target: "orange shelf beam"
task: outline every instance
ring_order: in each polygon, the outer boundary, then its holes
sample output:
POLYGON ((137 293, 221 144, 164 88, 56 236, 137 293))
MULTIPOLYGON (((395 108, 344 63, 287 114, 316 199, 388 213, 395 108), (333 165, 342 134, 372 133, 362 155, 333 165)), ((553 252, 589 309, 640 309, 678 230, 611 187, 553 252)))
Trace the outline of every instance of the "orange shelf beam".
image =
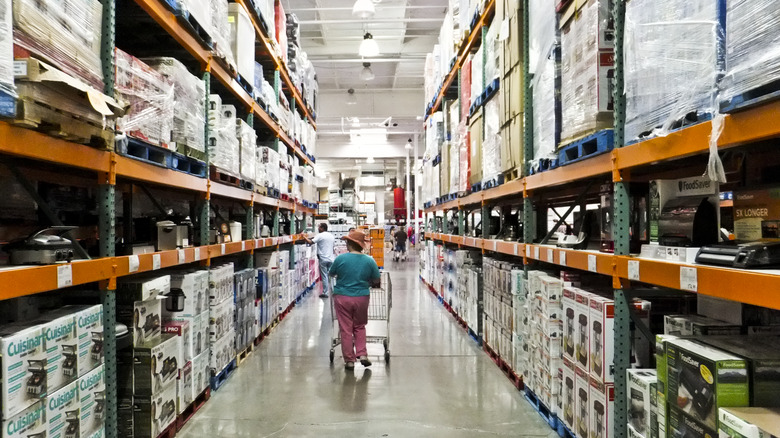
POLYGON ((73 167, 101 172, 108 172, 110 167, 110 154, 105 151, 55 138, 39 132, 24 128, 17 127, 4 122, 0 122, 0 151, 10 155, 52 163, 61 164, 73 167))

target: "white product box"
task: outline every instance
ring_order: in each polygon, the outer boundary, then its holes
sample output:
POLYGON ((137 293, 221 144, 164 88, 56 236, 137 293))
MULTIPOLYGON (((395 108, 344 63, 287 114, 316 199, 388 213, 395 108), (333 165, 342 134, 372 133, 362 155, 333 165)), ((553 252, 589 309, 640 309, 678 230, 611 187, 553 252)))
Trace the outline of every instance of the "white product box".
POLYGON ((541 277, 547 275, 542 271, 528 271, 528 280, 526 283, 528 287, 528 295, 529 299, 533 297, 540 296, 542 293, 542 286, 541 277))
POLYGON ((238 72, 250 85, 254 86, 255 82, 255 30, 249 15, 243 5, 238 3, 230 3, 228 11, 228 20, 230 27, 230 33, 231 49, 235 58, 238 72))
POLYGON ((665 315, 664 322, 664 333, 669 335, 684 336, 695 336, 708 335, 712 336, 727 335, 740 335, 742 330, 742 326, 738 324, 722 321, 699 315, 665 315))
POLYGON ((189 362, 181 368, 179 378, 177 382, 178 386, 177 397, 177 413, 181 415, 188 406, 194 401, 193 378, 193 366, 192 362, 189 362))
POLYGON ((130 296, 133 301, 145 301, 162 294, 166 294, 170 291, 171 283, 171 278, 168 274, 163 276, 147 277, 129 277, 122 278, 118 286, 117 294, 130 296))
POLYGON ((231 331, 216 342, 212 344, 210 363, 212 370, 216 373, 218 373, 224 369, 235 357, 235 346, 234 342, 235 338, 235 331, 231 331))
POLYGON ((208 271, 196 271, 194 272, 171 275, 171 287, 181 289, 185 295, 184 308, 181 312, 177 312, 173 313, 163 309, 163 315, 167 318, 181 316, 192 316, 197 315, 208 309, 208 285, 203 285, 203 273, 208 271))
POLYGON ((177 408, 176 409, 177 395, 177 386, 175 381, 171 381, 159 394, 152 396, 137 396, 134 398, 133 413, 133 420, 134 438, 156 438, 169 426, 176 420, 177 408))
POLYGON ((211 131, 221 128, 222 122, 222 112, 221 114, 222 100, 220 94, 209 94, 208 125, 211 131))
POLYGON ((208 350, 209 346, 210 318, 210 313, 207 311, 197 317, 195 321, 198 328, 193 333, 194 351, 194 355, 199 355, 208 350))
POLYGON ((233 289, 234 285, 233 280, 233 263, 224 265, 213 268, 209 272, 209 305, 219 304, 228 299, 233 300, 233 289))
POLYGON ((45 346, 47 353, 47 392, 51 393, 78 379, 78 344, 75 315, 71 313, 62 315, 58 312, 52 312, 41 316, 39 320, 32 323, 40 325, 45 336, 45 346))
POLYGON ((562 410, 561 410, 564 423, 571 431, 575 430, 576 395, 575 389, 576 383, 575 365, 570 359, 564 358, 563 360, 562 373, 563 384, 562 387, 562 410))
POLYGON ((580 367, 575 365, 575 400, 576 400, 574 421, 575 419, 575 428, 571 430, 579 438, 589 438, 590 422, 590 395, 591 387, 588 372, 580 367))
POLYGON ((595 296, 590 297, 590 337, 589 341, 590 349, 590 373, 599 380, 603 382, 614 382, 614 337, 613 333, 614 321, 614 301, 605 297, 595 296))
POLYGON ((210 349, 205 349, 207 350, 194 358, 192 362, 193 384, 192 388, 193 394, 193 400, 199 396, 210 384, 211 369, 210 364, 210 349))
POLYGON ((179 356, 183 364, 192 360, 194 356, 193 329, 195 325, 194 317, 187 320, 166 321, 163 326, 163 333, 179 337, 181 338, 179 343, 180 349, 179 356))
POLYGON ((546 301, 551 302, 559 303, 562 297, 563 287, 563 282, 561 279, 549 276, 543 276, 540 280, 542 284, 542 288, 541 290, 542 296, 546 301))
POLYGON ((211 307, 209 319, 209 339, 212 343, 221 338, 229 331, 233 328, 234 308, 234 304, 231 299, 211 307))
POLYGON ((613 431, 614 417, 613 419, 615 394, 614 384, 607 383, 603 383, 591 377, 590 381, 591 385, 589 397, 590 397, 590 410, 589 414, 590 420, 590 433, 588 438, 611 438, 613 431))
POLYGON ((154 298, 146 301, 138 301, 122 302, 117 305, 117 320, 122 323, 128 326, 132 336, 132 341, 134 346, 140 345, 146 343, 152 343, 159 342, 161 334, 161 323, 162 319, 161 315, 162 303, 159 299, 154 298))
POLYGON ((81 404, 80 437, 92 437, 96 433, 104 431, 105 421, 106 395, 105 397, 105 367, 102 365, 80 378, 78 382, 81 404))
POLYGON ((657 397, 657 373, 656 369, 627 369, 627 402, 628 424, 638 434, 645 437, 649 437, 651 432, 653 419, 653 405, 652 400, 657 397))
POLYGON ((41 400, 7 419, 2 421, 2 438, 18 438, 41 437, 46 437, 47 430, 46 413, 46 405, 45 400, 41 400))
POLYGON ((183 363, 179 355, 181 347, 181 338, 177 336, 165 335, 159 344, 146 344, 135 347, 134 352, 133 370, 134 376, 134 395, 153 395, 158 393, 166 386, 178 378, 179 366, 183 363))
POLYGON ((641 434, 629 423, 627 426, 627 434, 628 438, 650 438, 646 436, 641 434))
POLYGON ((2 390, 2 417, 6 419, 10 418, 15 414, 28 408, 37 402, 47 394, 47 355, 45 347, 45 335, 41 326, 29 326, 22 324, 8 325, 0 328, 0 351, 2 351, 2 382, 0 386, 2 390))
POLYGON ((575 289, 575 299, 576 303, 575 308, 575 354, 574 358, 577 365, 590 370, 590 365, 592 349, 591 330, 591 316, 590 303, 591 299, 597 296, 580 289, 575 289))
POLYGON ((576 289, 568 287, 563 290, 561 303, 562 307, 563 331, 563 356, 570 361, 575 361, 575 345, 578 341, 577 336, 577 326, 578 322, 576 319, 576 289))
POLYGON ((81 403, 79 395, 79 388, 78 381, 74 381, 61 389, 53 393, 46 398, 46 417, 48 426, 47 438, 67 438, 78 435, 80 428, 79 424, 81 415, 81 403))
POLYGON ((780 437, 780 409, 776 408, 748 407, 741 408, 720 408, 718 416, 719 418, 719 436, 727 438, 771 438, 780 437))
POLYGON ((79 376, 85 375, 102 364, 104 359, 104 351, 103 336, 104 332, 103 315, 103 309, 102 305, 96 305, 87 307, 75 306, 68 306, 63 309, 76 309, 75 315, 77 335, 79 347, 78 350, 78 364, 79 376))

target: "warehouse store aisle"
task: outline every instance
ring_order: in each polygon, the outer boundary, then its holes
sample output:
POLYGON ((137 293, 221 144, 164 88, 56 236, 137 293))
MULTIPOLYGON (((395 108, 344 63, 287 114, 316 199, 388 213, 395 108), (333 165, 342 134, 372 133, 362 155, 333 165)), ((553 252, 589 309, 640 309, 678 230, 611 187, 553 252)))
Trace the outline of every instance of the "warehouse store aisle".
POLYGON ((313 295, 306 297, 258 348, 178 435, 188 438, 201 437, 392 437, 557 436, 493 363, 453 320, 431 293, 421 287, 416 259, 402 263, 387 262, 392 277, 394 298, 391 316, 391 362, 388 367, 382 358, 382 345, 369 344, 369 352, 374 365, 368 369, 358 365, 353 373, 345 372, 339 350, 332 368, 328 359, 331 331, 330 303, 313 295))

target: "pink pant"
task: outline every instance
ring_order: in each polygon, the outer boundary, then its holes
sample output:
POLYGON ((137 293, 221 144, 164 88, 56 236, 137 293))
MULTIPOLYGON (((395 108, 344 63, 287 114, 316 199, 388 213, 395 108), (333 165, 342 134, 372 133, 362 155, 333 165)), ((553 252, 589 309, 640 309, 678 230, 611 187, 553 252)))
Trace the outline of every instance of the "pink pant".
POLYGON ((340 331, 342 352, 345 362, 355 362, 356 357, 367 355, 366 342, 366 326, 368 319, 369 296, 362 296, 356 297, 341 295, 333 295, 335 309, 340 331))

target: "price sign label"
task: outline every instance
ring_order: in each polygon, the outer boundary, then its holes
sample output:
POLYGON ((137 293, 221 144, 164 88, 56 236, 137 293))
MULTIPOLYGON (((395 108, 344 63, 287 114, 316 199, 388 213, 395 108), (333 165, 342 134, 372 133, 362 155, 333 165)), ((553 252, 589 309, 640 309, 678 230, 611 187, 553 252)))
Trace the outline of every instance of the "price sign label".
POLYGON ((592 272, 597 272, 597 260, 596 255, 588 255, 588 270, 592 272))
POLYGON ((540 249, 537 245, 535 248, 534 246, 534 259, 539 260, 540 260, 540 249))
POLYGON ((531 252, 532 250, 531 245, 526 245, 526 257, 529 258, 531 257, 531 252))
POLYGON ((225 255, 226 251, 226 244, 222 243, 221 246, 221 255, 225 255))
POLYGON ((517 256, 518 256, 520 245, 521 244, 515 244, 514 247, 514 255, 517 256))
POLYGON ((161 255, 158 253, 154 254, 153 255, 152 261, 153 263, 153 270, 157 270, 161 268, 161 255))
POLYGON ((72 264, 65 264, 63 265, 58 265, 57 270, 57 287, 60 288, 68 287, 73 285, 72 272, 72 264))
POLYGON ((551 249, 547 249, 547 259, 550 263, 554 263, 554 251, 551 249))
POLYGON ((177 252, 178 260, 178 264, 184 264, 186 260, 185 251, 186 250, 180 249, 177 252))
POLYGON ((640 281, 640 265, 639 261, 635 260, 628 260, 628 274, 629 280, 636 281, 640 281))
POLYGON ((241 244, 242 249, 240 250, 245 251, 246 249, 246 242, 244 241, 242 241, 241 244))
POLYGON ((260 240, 259 239, 255 239, 255 248, 257 248, 261 247, 260 242, 260 240))
POLYGON ((128 257, 129 268, 128 266, 130 273, 139 271, 140 263, 139 258, 137 255, 133 255, 128 257))
POLYGON ((493 250, 494 252, 497 251, 497 241, 495 240, 493 240, 492 243, 493 250))
POLYGON ((680 267, 680 289, 694 292, 698 292, 697 269, 692 267, 680 267))
POLYGON ((566 252, 564 251, 560 251, 559 254, 559 264, 563 266, 566 266, 566 252))
POLYGON ((200 260, 200 248, 198 247, 196 248, 194 248, 194 256, 196 260, 200 260))

